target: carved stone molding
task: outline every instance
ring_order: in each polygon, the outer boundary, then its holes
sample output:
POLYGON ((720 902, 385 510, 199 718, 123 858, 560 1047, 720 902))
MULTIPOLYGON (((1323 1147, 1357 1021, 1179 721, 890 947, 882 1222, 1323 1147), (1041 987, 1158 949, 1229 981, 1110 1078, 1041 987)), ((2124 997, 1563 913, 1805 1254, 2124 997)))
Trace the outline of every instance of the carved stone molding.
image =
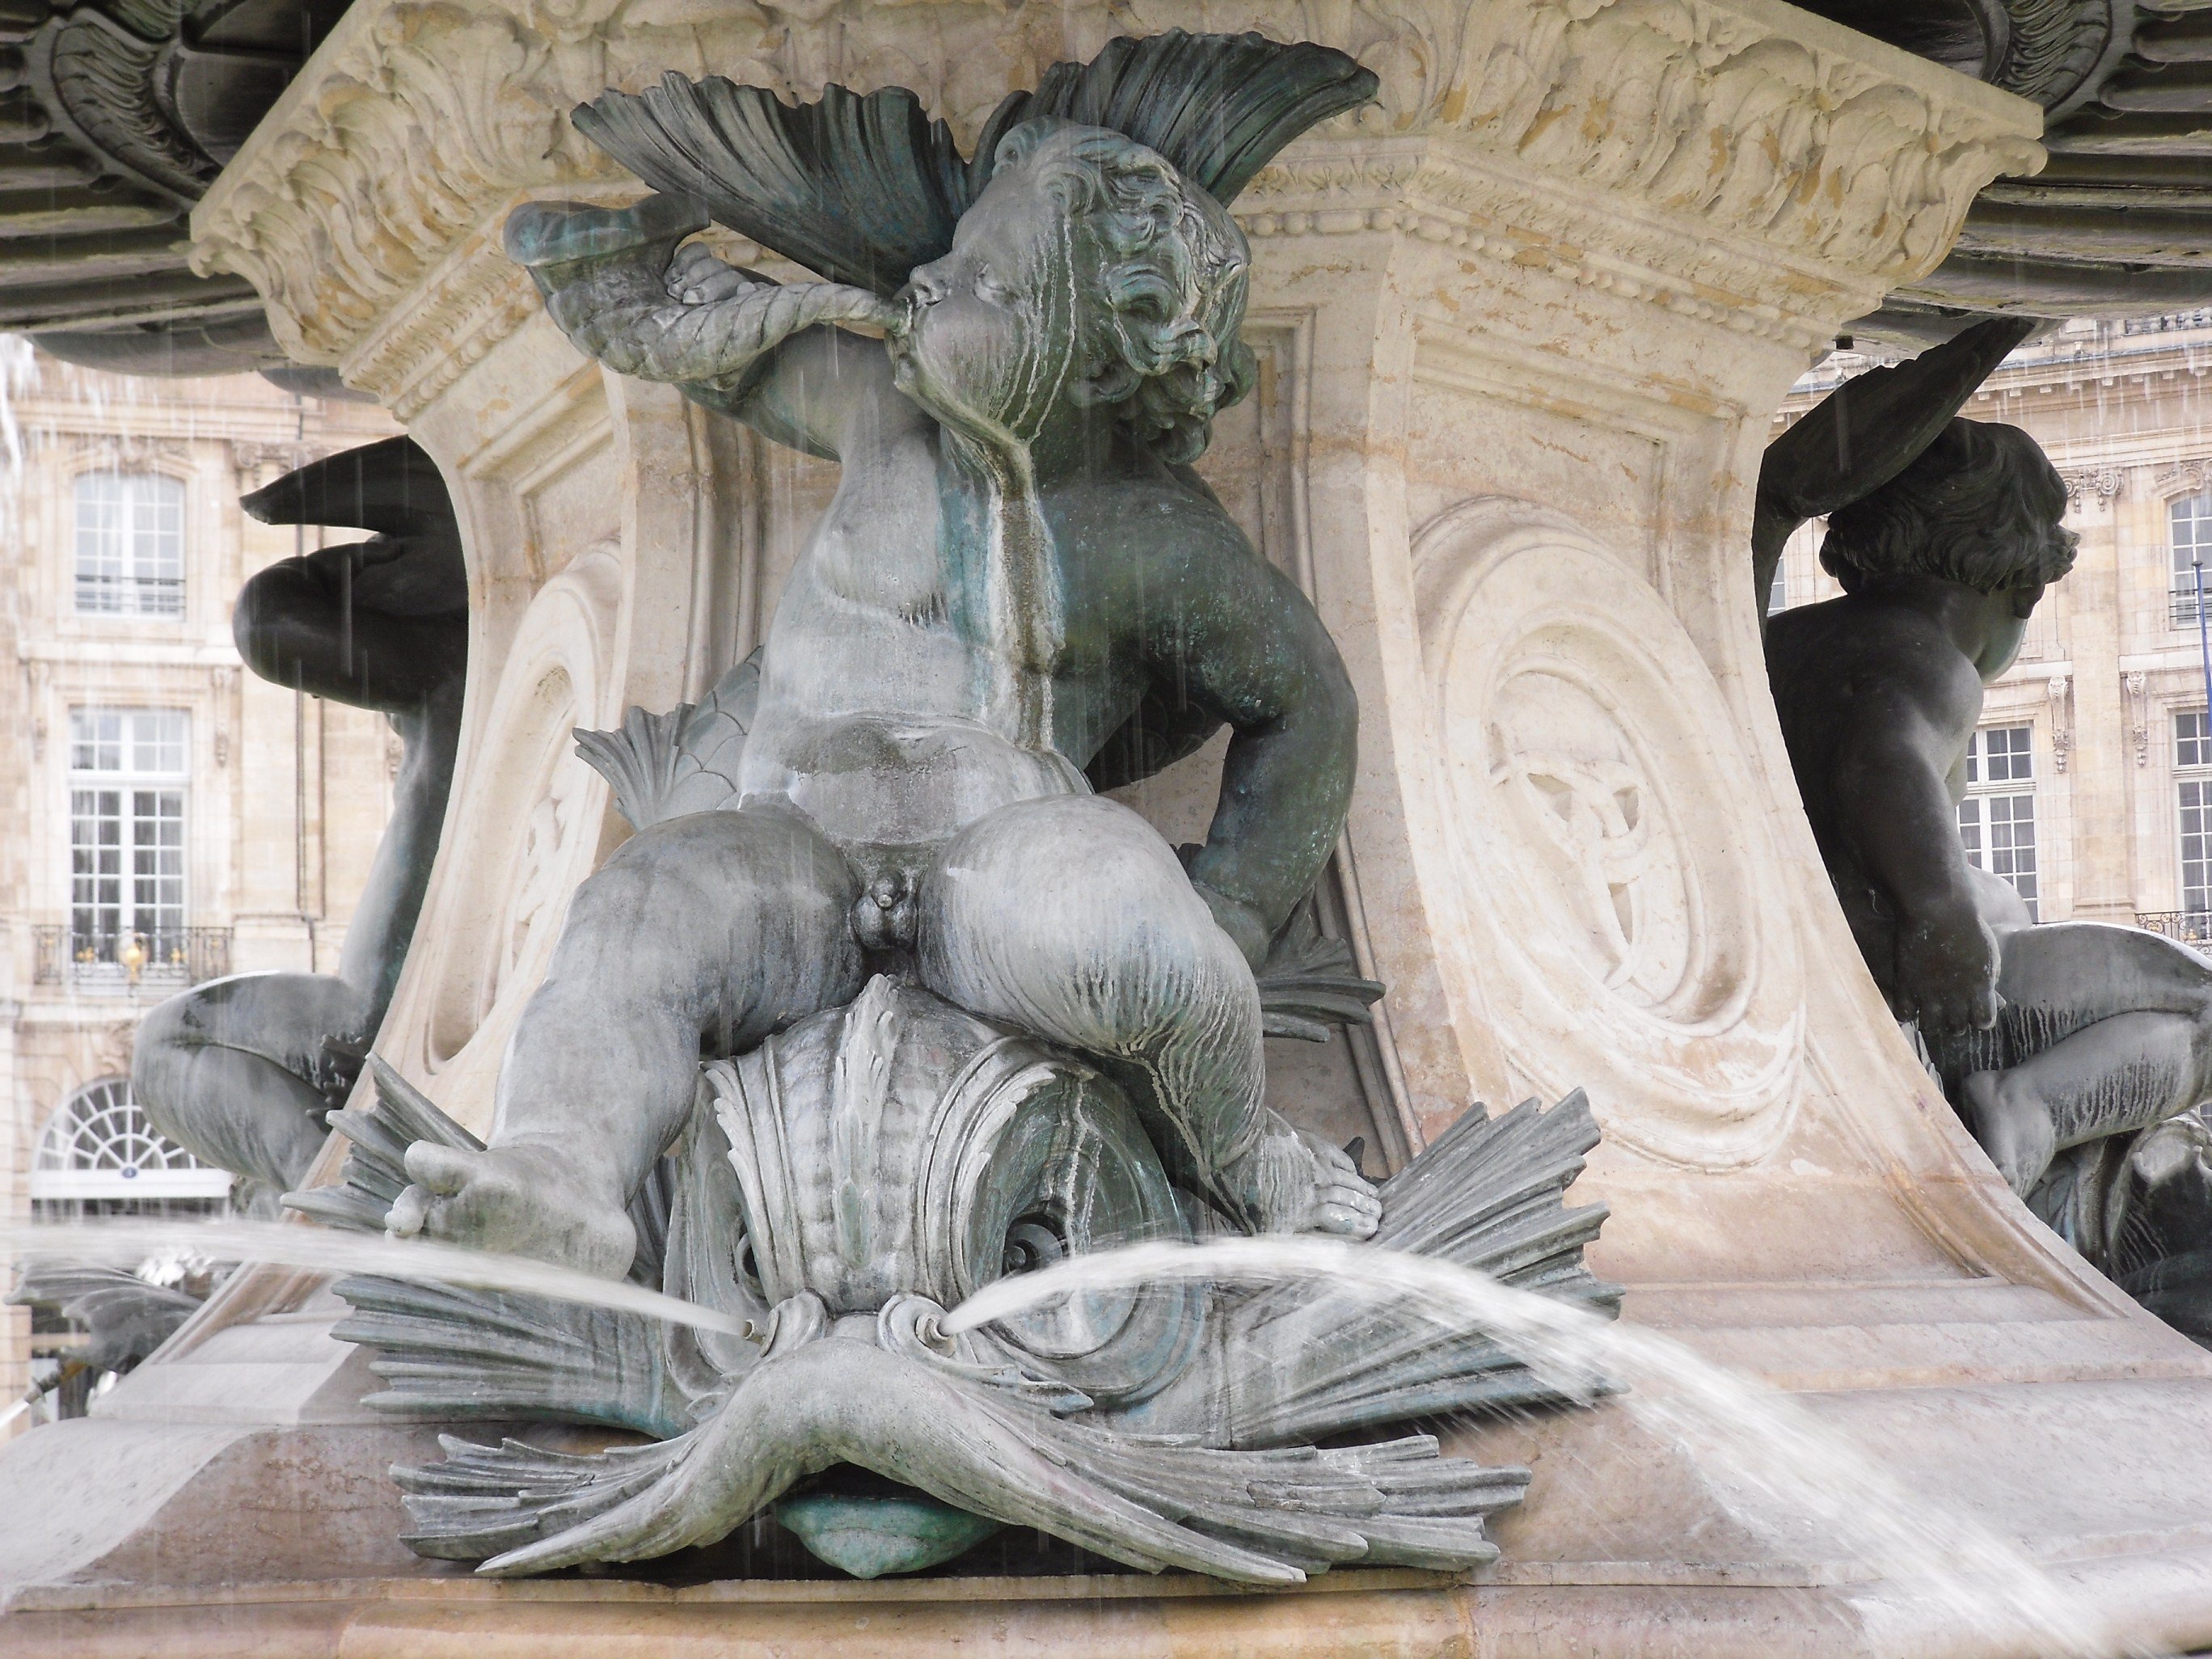
POLYGON ((156 468, 183 469, 190 466, 191 459, 189 449, 182 443, 147 435, 105 434, 80 436, 73 445, 73 457, 77 468, 118 471, 140 471, 156 468))
POLYGON ((1415 537, 1414 556, 1447 825, 1468 971, 1520 1082, 1539 1091, 1571 1075, 1584 1083, 1608 1137, 1670 1162, 1712 1170, 1757 1160, 1787 1134, 1803 1068, 1805 975, 1774 848, 1761 820, 1738 809, 1755 789, 1717 684, 1680 622, 1636 571, 1569 519, 1526 503, 1491 497, 1450 508, 1415 537))
POLYGON ((224 666, 209 670, 214 714, 212 740, 214 762, 217 767, 226 767, 229 762, 233 738, 234 709, 240 674, 236 668, 224 666))
POLYGON ((2148 764, 2149 746, 2148 675, 2142 672, 2130 672, 2124 674, 2124 686, 2129 714, 2129 724, 2136 764, 2141 768, 2148 764))
POLYGON ((228 442, 233 465, 242 475, 258 475, 263 468, 270 468, 280 474, 294 471, 319 458, 326 452, 314 446, 292 442, 266 442, 252 440, 234 439, 228 442))
POLYGON ((2118 466, 2106 465, 2091 467, 2065 468, 2060 470, 2060 476, 2067 491, 2069 505, 2076 506, 2086 505, 2092 494, 2101 502, 2109 502, 2120 492, 2125 479, 2124 471, 2118 466))
POLYGON ((2051 730, 2055 769, 2062 774, 2067 771, 2073 742, 2073 703, 2070 676, 2055 673, 2049 678, 2046 690, 2051 706, 2051 730))
POLYGON ((2173 495, 2201 494, 2212 488, 2212 461, 2197 459, 2181 462, 2164 469, 2154 477, 2154 488, 2160 495, 2173 495))
MULTIPOLYGON (((359 0, 194 213, 196 269, 243 273, 265 297, 277 337, 300 361, 344 366, 406 296, 470 252, 516 196, 556 185, 623 180, 568 125, 568 111, 610 85, 637 88, 667 70, 720 73, 804 99, 833 78, 861 88, 910 84, 966 138, 1000 98, 1058 58, 1089 55, 1112 34, 1182 25, 1328 37, 1378 72, 1380 103, 1326 130, 1309 149, 1345 137, 1438 140, 1515 174, 1635 205, 1614 228, 1760 242, 1875 293, 1927 270, 1946 251, 1975 191, 1994 174, 2034 167, 2036 112, 2026 103, 1817 20, 1741 0, 1522 0, 1509 6, 1421 0, 1392 9, 1331 8, 1322 28, 1311 9, 1245 0, 1207 7, 1202 20, 1181 3, 1023 5, 987 9, 935 0, 891 9, 848 0, 785 11, 587 0, 551 9, 522 0, 359 0)), ((529 313, 507 271, 461 282, 460 317, 414 317, 406 356, 419 369, 362 380, 386 397, 455 348, 480 353, 529 313)))
POLYGON ((597 854, 606 789, 574 750, 573 729, 603 720, 623 588, 621 566, 611 549, 589 550, 538 592, 523 617, 500 673, 480 746, 468 764, 453 820, 459 832, 440 860, 452 862, 446 889, 457 896, 435 914, 436 937, 426 980, 428 1001, 418 1063, 426 1075, 461 1070, 443 1085, 456 1096, 489 1084, 514 1015, 543 973, 569 896, 597 854))
POLYGON ((48 734, 47 697, 51 675, 51 664, 42 659, 32 659, 24 664, 27 683, 27 701, 29 714, 29 732, 32 759, 43 760, 48 734))

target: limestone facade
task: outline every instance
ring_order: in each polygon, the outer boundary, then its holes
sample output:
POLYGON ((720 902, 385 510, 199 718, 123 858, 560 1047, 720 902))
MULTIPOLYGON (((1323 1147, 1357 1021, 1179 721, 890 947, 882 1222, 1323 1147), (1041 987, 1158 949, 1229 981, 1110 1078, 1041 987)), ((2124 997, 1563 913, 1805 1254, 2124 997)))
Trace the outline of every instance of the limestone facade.
MULTIPOLYGON (((0 645, 0 1071, 9 1109, 0 1171, 9 1219, 29 1215, 41 1145, 58 1111, 128 1077, 136 1021, 185 983, 230 970, 332 968, 386 814, 396 748, 380 717, 271 686, 244 671, 231 641, 230 605, 247 575, 331 532, 262 526, 240 511, 237 497, 311 458, 390 434, 390 421, 370 405, 296 399, 253 375, 169 382, 129 379, 66 366, 15 343, 0 550, 5 569, 0 645), (72 866, 105 844, 119 869, 108 892, 86 891, 72 866), (135 933, 145 957, 135 970, 121 957, 135 933)), ((220 1176, 135 1166, 79 1180, 37 1180, 42 1200, 65 1189, 79 1203, 207 1201, 220 1176)), ((26 1315, 9 1309, 0 1348, 0 1392, 11 1401, 27 1382, 26 1315)))
MULTIPOLYGON (((2051 456, 2069 487, 2069 523, 2081 537, 2075 569, 2039 605, 2020 660, 1990 692, 1983 726, 2001 759, 1979 762, 1966 829, 2006 873, 2026 878, 2042 918, 2134 921, 2202 943, 2212 929, 2212 750, 2202 744, 2207 687, 2190 558, 2197 550, 2212 591, 2212 314, 2116 323, 2078 322, 2014 354, 1964 411, 1973 419, 2009 422, 2030 432, 2051 456)), ((1779 602, 1801 605, 1841 592, 1817 562, 1818 526, 1808 526, 1786 550, 1779 602)), ((1777 418, 1778 427, 1871 360, 1840 353, 1803 381, 1777 418)))

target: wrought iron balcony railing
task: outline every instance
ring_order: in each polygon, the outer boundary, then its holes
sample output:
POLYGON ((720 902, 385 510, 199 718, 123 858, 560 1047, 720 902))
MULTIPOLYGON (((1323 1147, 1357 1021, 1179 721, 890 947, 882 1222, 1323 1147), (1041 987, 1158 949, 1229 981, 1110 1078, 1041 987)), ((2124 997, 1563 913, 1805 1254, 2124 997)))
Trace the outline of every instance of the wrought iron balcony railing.
POLYGON ((82 615, 101 615, 179 617, 184 614, 185 583, 181 577, 100 574, 79 572, 75 581, 76 611, 82 615))
MULTIPOLYGON (((2177 586, 2170 591, 2170 621, 2172 626, 2196 629, 2198 619, 2198 604, 2194 586, 2192 583, 2186 586, 2177 586)), ((2207 592, 2208 605, 2212 605, 2212 579, 2208 579, 2207 592)))
POLYGON ((124 993, 136 988, 178 988, 228 974, 233 931, 228 927, 192 927, 152 932, 81 932, 64 925, 40 925, 33 927, 34 983, 124 993))
POLYGON ((2193 945, 2212 945, 2212 912, 2195 911, 2176 911, 2158 913, 2137 913, 2137 924, 2142 927, 2193 945))

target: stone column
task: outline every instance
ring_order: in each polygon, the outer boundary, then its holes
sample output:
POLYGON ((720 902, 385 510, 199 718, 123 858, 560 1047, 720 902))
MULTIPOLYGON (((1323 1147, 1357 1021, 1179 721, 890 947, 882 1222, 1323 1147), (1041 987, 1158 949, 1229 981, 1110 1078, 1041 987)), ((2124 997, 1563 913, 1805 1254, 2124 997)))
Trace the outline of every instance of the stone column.
MULTIPOLYGON (((2212 1475, 2200 1430, 2212 1417, 2212 1366, 2091 1273, 2014 1202, 1917 1066, 1856 958, 1799 808, 1765 690, 1747 549, 1751 489, 1771 410, 1840 325, 1937 262, 1983 182, 2037 164, 2030 106, 1771 0, 1423 0, 1389 9, 1261 0, 1189 7, 831 3, 770 14, 717 4, 359 0, 194 215, 197 264, 250 276, 289 349, 377 394, 441 463, 467 527, 476 624, 461 767, 421 931, 379 1048, 459 1118, 484 1128, 500 1052, 575 886, 622 833, 601 783, 569 754, 568 731, 691 696, 747 646, 826 482, 659 389, 603 374, 562 340, 497 245, 500 223, 524 199, 635 193, 566 123, 574 101, 674 70, 726 74, 805 98, 824 83, 912 86, 966 138, 1003 92, 1132 27, 1255 27, 1346 47, 1382 76, 1380 104, 1297 144, 1236 204, 1255 250, 1254 331, 1268 334, 1287 430, 1255 424, 1291 526, 1261 543, 1305 580, 1350 661, 1363 703, 1361 781, 1335 882, 1355 950, 1392 987, 1365 1079, 1376 1121, 1411 1145, 1471 1105, 1588 1086, 1607 1136, 1577 1194, 1613 1207, 1595 1265, 1629 1285, 1628 1314, 1816 1401, 1916 1481, 2064 1556, 2115 1603, 2212 1620, 2185 1537, 2212 1475)), ((1660 1619, 1688 1651, 1756 1650, 1779 1586, 1844 1583, 1855 1565, 1759 1532, 1735 1497, 1613 1407, 1482 1435, 1539 1468, 1495 1584, 1461 1597, 1488 1652, 1632 1653, 1660 1619)), ((295 1294, 261 1275, 186 1335, 167 1365, 178 1372, 295 1294)), ((1882 1589, 1829 1594, 1840 1652, 1882 1589)))

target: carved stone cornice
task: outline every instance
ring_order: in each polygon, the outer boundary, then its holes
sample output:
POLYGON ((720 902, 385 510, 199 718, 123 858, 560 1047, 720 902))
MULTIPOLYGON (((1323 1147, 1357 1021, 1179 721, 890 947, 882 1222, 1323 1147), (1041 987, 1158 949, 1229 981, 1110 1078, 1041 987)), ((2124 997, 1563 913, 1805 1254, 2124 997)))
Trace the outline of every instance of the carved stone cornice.
MULTIPOLYGON (((607 87, 641 88, 665 70, 726 74, 800 100, 833 79, 862 88, 909 84, 966 139, 1006 90, 1029 84, 1054 58, 1087 56, 1111 34, 1190 21, 1180 7, 1133 7, 1097 0, 984 7, 967 0, 919 0, 896 8, 851 0, 775 12, 688 1, 358 0, 193 214, 195 269, 242 273, 265 296, 277 337, 300 361, 340 366, 381 395, 419 403, 459 350, 482 353, 529 314, 489 247, 471 251, 517 197, 555 186, 622 185, 623 176, 572 130, 568 111, 607 87), (406 339, 389 338, 358 363, 356 356, 398 311, 415 313, 406 339), (442 272, 447 292, 434 317, 400 304, 442 272)), ((1769 0, 1411 0, 1389 10, 1331 7, 1326 34, 1379 73, 1379 104, 1321 131, 1308 149, 1345 137, 1436 139, 1510 172, 1637 205, 1656 230, 1714 238, 1714 260, 1750 245, 1875 293, 1929 270, 1948 247, 1973 193, 1994 174, 2033 169, 2038 115, 2027 103, 1769 0)), ((1262 0, 1208 7, 1204 26, 1296 37, 1316 29, 1316 9, 1262 0)), ((1256 216, 1273 187, 1263 179, 1249 203, 1256 216)))
POLYGON ((77 436, 71 447, 75 467, 120 471, 161 469, 180 471, 190 467, 191 458, 189 447, 179 441, 142 434, 88 434, 77 436))
POLYGON ((2159 495, 2166 496, 2203 493, 2212 486, 2212 462, 2203 459, 2196 459, 2180 462, 2163 469, 2154 477, 2153 488, 2159 495))
POLYGON ((2124 482, 2125 473, 2123 468, 2111 465, 2059 469, 2070 503, 2084 505, 2093 495, 2100 501, 2110 501, 2118 494, 2124 482))

